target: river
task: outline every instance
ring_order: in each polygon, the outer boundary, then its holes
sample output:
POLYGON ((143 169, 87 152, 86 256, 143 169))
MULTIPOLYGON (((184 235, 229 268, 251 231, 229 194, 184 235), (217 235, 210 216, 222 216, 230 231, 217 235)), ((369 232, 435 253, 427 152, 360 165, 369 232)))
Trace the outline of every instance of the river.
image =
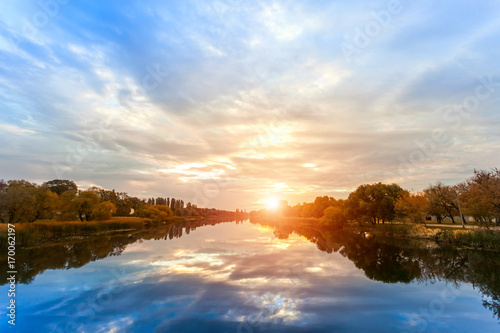
MULTIPOLYGON (((499 332, 500 300, 500 253, 436 247, 432 242, 380 239, 363 234, 338 233, 305 226, 280 225, 273 223, 191 221, 135 233, 61 242, 17 251, 18 281, 16 296, 16 332, 27 332, 278 332, 499 332)), ((0 328, 8 333, 6 304, 2 304, 0 328)), ((6 282, 0 287, 0 295, 7 299, 8 286, 6 282)), ((2 280, 5 281, 6 263, 2 260, 2 280)))

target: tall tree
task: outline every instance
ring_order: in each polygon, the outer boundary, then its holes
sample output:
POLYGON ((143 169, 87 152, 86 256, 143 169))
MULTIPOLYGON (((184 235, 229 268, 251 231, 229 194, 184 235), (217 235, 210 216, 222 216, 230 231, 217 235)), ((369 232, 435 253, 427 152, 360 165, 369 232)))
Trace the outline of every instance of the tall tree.
POLYGON ((324 196, 322 197, 316 197, 315 201, 314 202, 314 206, 312 214, 315 218, 321 218, 324 214, 325 211, 328 207, 333 206, 336 204, 336 200, 332 197, 324 196))
POLYGON ((453 224, 455 224, 455 216, 459 215, 458 198, 457 189, 451 186, 445 185, 438 181, 435 185, 430 185, 428 188, 424 189, 424 193, 427 194, 429 201, 429 206, 433 208, 435 212, 439 212, 443 213, 451 219, 453 224))
POLYGON ((494 169, 491 171, 475 171, 474 176, 461 185, 462 191, 462 195, 464 206, 464 210, 482 225, 488 227, 495 219, 497 225, 500 225, 500 170, 494 169))
POLYGON ((429 209, 429 201, 427 195, 424 193, 412 193, 405 191, 403 195, 396 201, 395 207, 397 215, 403 218, 407 218, 414 223, 425 223, 425 219, 428 213, 429 209))
POLYGON ((75 191, 79 190, 75 182, 68 180, 55 179, 55 180, 48 181, 42 184, 42 186, 47 188, 51 191, 60 195, 65 192, 68 191, 75 191))
POLYGON ((349 195, 346 204, 346 213, 349 218, 359 222, 370 221, 373 225, 380 221, 384 222, 393 220, 395 216, 395 201, 403 194, 404 190, 397 184, 387 184, 377 183, 375 184, 367 184, 359 186, 356 190, 349 195))
POLYGON ((38 189, 34 186, 29 186, 19 185, 19 183, 9 181, 9 186, 5 192, 0 192, 0 221, 6 223, 32 222, 37 218, 39 207, 39 203, 37 195, 38 189), (15 184, 11 188, 10 184, 15 184))

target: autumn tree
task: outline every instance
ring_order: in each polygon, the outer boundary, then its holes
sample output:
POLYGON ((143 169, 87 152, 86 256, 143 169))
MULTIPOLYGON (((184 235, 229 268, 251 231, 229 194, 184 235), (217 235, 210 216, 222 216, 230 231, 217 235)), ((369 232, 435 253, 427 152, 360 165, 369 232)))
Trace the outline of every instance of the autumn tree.
POLYGON ((37 219, 50 219, 54 218, 59 210, 60 206, 60 202, 58 194, 47 189, 41 186, 38 191, 37 198, 38 202, 38 210, 37 219))
POLYGON ((79 193, 75 200, 74 205, 75 210, 78 216, 83 223, 85 217, 85 221, 90 221, 94 219, 94 215, 93 212, 99 203, 99 198, 96 194, 92 192, 87 190, 79 193))
POLYGON ((75 182, 68 180, 64 180, 57 179, 49 181, 43 183, 42 186, 59 195, 67 191, 75 191, 79 190, 75 182))
MULTIPOLYGON (((115 206, 116 210, 116 216, 129 216, 134 206, 134 201, 131 196, 130 198, 127 193, 123 192, 118 192, 114 190, 109 190, 103 189, 95 186, 88 189, 90 191, 96 194, 101 202, 109 201, 115 206)), ((134 198, 138 200, 140 199, 134 198)), ((149 201, 152 199, 148 199, 149 201)))
POLYGON ((495 219, 497 225, 500 225, 500 170, 494 169, 491 171, 474 171, 474 176, 472 177, 460 186, 462 190, 461 199, 463 201, 464 209, 468 215, 472 216, 476 222, 478 222, 482 225, 488 227, 495 219))
POLYGON ((308 218, 314 216, 314 203, 304 203, 301 210, 300 217, 308 218))
POLYGON ((429 202, 429 207, 437 216, 439 222, 439 216, 447 216, 451 219, 453 224, 455 224, 455 216, 459 215, 458 196, 457 190, 454 186, 445 185, 438 181, 435 185, 430 185, 428 188, 424 189, 424 193, 428 196, 429 202))
POLYGON ((59 199, 60 211, 59 219, 62 221, 71 221, 76 219, 77 217, 76 209, 74 207, 74 202, 76 198, 77 194, 77 190, 74 190, 70 191, 66 191, 61 194, 59 199))
POLYGON ((32 222, 37 218, 39 207, 39 202, 37 197, 38 191, 36 184, 28 182, 24 180, 17 181, 17 180, 8 181, 8 185, 5 191, 0 193, 0 221, 6 223, 32 222))
POLYGON ((100 221, 109 220, 116 211, 117 210, 115 205, 109 201, 99 203, 92 211, 93 216, 95 219, 100 221))
POLYGON ((134 215, 141 217, 148 218, 158 222, 161 222, 173 216, 173 213, 169 206, 162 205, 151 205, 143 208, 137 211, 134 215))
POLYGON ((429 201, 427 195, 424 193, 411 193, 405 190, 403 194, 400 198, 398 198, 395 204, 396 215, 402 218, 408 219, 414 223, 425 223, 425 219, 428 213, 429 209, 429 201))
POLYGON ((94 215, 93 212, 99 203, 99 199, 98 195, 93 192, 89 190, 77 192, 78 191, 65 191, 61 196, 61 213, 60 220, 73 220, 77 217, 82 221, 90 221, 94 219, 94 215))

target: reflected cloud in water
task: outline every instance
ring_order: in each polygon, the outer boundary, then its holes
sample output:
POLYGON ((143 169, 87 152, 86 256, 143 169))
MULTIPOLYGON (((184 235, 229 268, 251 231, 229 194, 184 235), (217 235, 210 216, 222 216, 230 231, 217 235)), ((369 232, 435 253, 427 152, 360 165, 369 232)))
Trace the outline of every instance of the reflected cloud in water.
MULTIPOLYGON (((345 332, 360 331, 381 332, 422 331, 423 325, 420 311, 427 308, 449 287, 459 295, 439 314, 425 318, 425 331, 471 332, 480 327, 485 332, 498 330, 498 322, 482 301, 492 301, 494 314, 499 287, 488 269, 477 270, 487 263, 489 270, 498 266, 498 258, 482 253, 452 250, 429 249, 425 244, 392 244, 374 239, 364 240, 358 235, 343 235, 302 227, 245 223, 226 223, 203 227, 193 225, 163 226, 164 229, 147 231, 143 234, 108 237, 44 249, 44 255, 33 248, 20 256, 25 260, 24 285, 19 285, 19 329, 26 331, 65 331, 69 328, 89 332, 345 332), (45 268, 37 259, 46 258, 45 268), (68 250, 61 254, 61 246, 68 250)), ((5 284, 0 292, 7 290, 5 284)))

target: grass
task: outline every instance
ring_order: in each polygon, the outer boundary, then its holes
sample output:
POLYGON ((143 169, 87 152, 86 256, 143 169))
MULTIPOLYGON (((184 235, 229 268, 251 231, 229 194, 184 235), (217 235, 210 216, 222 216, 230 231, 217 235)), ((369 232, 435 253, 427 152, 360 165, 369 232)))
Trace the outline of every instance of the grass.
MULTIPOLYGON (((31 223, 19 223, 15 224, 16 236, 16 244, 19 246, 28 246, 41 244, 50 240, 54 240, 66 237, 97 235, 128 230, 138 230, 142 229, 153 222, 143 218, 133 217, 115 217, 106 221, 91 222, 69 221, 38 221, 31 223)), ((7 234, 8 224, 0 224, 0 246, 5 246, 7 242, 7 234)))
POLYGON ((411 238, 430 239, 434 238, 438 234, 440 229, 434 228, 427 228, 423 225, 409 224, 379 224, 375 226, 368 225, 366 226, 361 226, 355 225, 350 228, 357 230, 367 230, 374 235, 377 235, 385 237, 394 237, 411 238))
POLYGON ((500 251, 500 231, 476 228, 474 229, 461 229, 449 228, 445 226, 443 228, 435 227, 425 227, 424 225, 406 224, 387 224, 385 225, 376 225, 375 227, 355 226, 352 228, 368 231, 374 235, 389 237, 405 238, 426 239, 434 239, 438 245, 449 245, 461 247, 477 248, 500 251))
POLYGON ((381 236, 405 238, 430 239, 435 240, 438 245, 450 245, 458 247, 464 247, 486 249, 500 251, 500 231, 476 228, 474 229, 458 229, 445 227, 441 228, 437 227, 426 227, 422 225, 410 225, 394 224, 392 225, 378 225, 369 229, 372 234, 381 236))
POLYGON ((484 229, 462 230, 454 230, 444 229, 438 233, 437 238, 437 243, 451 244, 456 246, 467 247, 481 248, 493 250, 500 250, 500 232, 491 230, 484 229))
MULTIPOLYGON (((369 224, 361 225, 354 223, 349 223, 343 229, 348 232, 367 232, 373 236, 394 238, 425 239, 434 240, 439 245, 450 245, 460 247, 467 247, 500 251, 500 230, 491 230, 479 228, 469 229, 461 229, 449 228, 448 224, 437 226, 427 227, 421 224, 403 224, 397 223, 393 224, 389 223, 373 225, 369 224)), ((309 218, 287 218, 279 217, 271 220, 285 224, 298 224, 323 228, 321 219, 309 218)))

